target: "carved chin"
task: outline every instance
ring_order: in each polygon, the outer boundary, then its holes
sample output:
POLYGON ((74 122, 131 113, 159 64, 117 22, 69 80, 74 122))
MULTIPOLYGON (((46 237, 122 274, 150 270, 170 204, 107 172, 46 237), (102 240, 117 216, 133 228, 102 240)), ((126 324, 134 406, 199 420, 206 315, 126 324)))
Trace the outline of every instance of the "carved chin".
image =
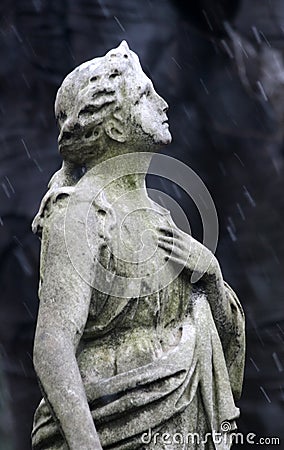
POLYGON ((167 136, 165 144, 167 145, 171 143, 172 141, 172 136, 170 132, 168 132, 168 136, 167 136))
POLYGON ((155 144, 162 145, 167 145, 171 143, 172 139, 171 133, 168 131, 160 135, 154 136, 154 138, 155 144))
POLYGON ((140 124, 136 124, 136 129, 135 142, 138 142, 143 145, 150 147, 164 146, 170 144, 172 140, 172 137, 167 124, 163 125, 163 127, 155 131, 148 129, 140 124))

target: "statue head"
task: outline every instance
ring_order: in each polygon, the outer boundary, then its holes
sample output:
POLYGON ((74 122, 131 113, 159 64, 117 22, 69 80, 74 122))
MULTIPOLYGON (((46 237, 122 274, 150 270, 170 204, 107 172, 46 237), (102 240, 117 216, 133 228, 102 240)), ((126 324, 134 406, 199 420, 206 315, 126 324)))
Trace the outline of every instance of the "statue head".
POLYGON ((166 112, 168 108, 167 103, 155 92, 152 82, 145 74, 142 69, 136 54, 129 49, 127 44, 124 40, 117 48, 109 51, 106 55, 81 64, 66 77, 58 91, 55 103, 55 111, 60 131, 58 140, 59 148, 64 160, 79 164, 83 164, 89 160, 93 160, 100 156, 108 147, 120 148, 126 146, 128 150, 153 151, 157 148, 170 142, 171 136, 168 127, 166 112))

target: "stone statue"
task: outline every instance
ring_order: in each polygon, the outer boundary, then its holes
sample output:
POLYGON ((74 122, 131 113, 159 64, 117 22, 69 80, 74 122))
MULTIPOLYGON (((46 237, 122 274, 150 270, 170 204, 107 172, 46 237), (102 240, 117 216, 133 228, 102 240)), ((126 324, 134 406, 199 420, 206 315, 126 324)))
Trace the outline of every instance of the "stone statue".
POLYGON ((34 450, 53 449, 89 450, 108 449, 230 449, 228 433, 234 430, 239 411, 235 404, 241 392, 244 360, 244 317, 236 295, 224 281, 217 261, 213 254, 189 235, 178 229, 171 219, 169 212, 150 199, 145 188, 145 175, 153 153, 171 140, 166 113, 168 105, 155 91, 152 83, 142 70, 137 56, 122 42, 119 47, 78 67, 65 78, 57 94, 55 109, 60 131, 58 142, 64 165, 53 177, 32 228, 42 236, 40 280, 40 304, 34 350, 34 363, 44 397, 36 411, 32 438, 34 450), (198 282, 192 282, 193 271, 198 274, 198 282))

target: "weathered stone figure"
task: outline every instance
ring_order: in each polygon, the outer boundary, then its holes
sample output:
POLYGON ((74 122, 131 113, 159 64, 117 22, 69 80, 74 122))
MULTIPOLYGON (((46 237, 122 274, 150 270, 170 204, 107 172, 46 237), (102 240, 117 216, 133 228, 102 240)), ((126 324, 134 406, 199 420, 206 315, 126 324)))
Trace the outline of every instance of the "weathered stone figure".
POLYGON ((36 412, 33 433, 33 448, 82 450, 107 449, 228 449, 230 445, 226 431, 234 429, 239 412, 234 403, 241 391, 244 354, 244 317, 236 296, 224 281, 217 261, 211 252, 175 226, 166 210, 154 203, 147 195, 144 178, 153 152, 171 141, 166 114, 167 104, 155 91, 151 82, 143 72, 137 58, 124 41, 118 48, 80 66, 67 76, 58 92, 55 108, 60 130, 59 148, 64 160, 62 168, 52 179, 33 226, 42 237, 40 304, 34 352, 34 362, 44 396, 36 412), (192 284, 191 276, 194 271, 204 276, 197 282, 192 284))

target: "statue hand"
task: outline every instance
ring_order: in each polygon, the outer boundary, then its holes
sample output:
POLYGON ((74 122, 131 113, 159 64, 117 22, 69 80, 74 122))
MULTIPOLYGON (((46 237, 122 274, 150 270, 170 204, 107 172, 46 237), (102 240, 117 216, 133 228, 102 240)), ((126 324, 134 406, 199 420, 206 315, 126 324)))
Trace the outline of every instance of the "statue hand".
POLYGON ((158 246, 166 251, 165 259, 177 264, 181 265, 190 272, 191 276, 193 273, 196 281, 202 277, 204 277, 205 281, 215 281, 220 275, 220 268, 217 260, 211 251, 186 233, 175 227, 161 227, 159 229, 158 246))

